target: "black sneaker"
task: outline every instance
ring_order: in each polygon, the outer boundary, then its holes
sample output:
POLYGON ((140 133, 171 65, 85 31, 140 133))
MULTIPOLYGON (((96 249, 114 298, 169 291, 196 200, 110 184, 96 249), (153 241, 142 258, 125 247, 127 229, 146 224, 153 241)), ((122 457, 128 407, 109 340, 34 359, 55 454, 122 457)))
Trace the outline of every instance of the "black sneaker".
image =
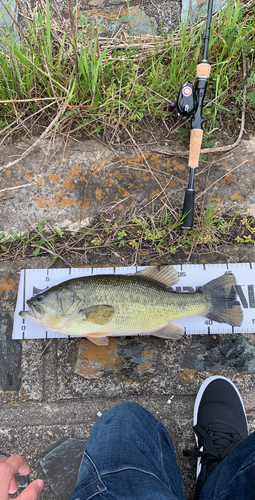
POLYGON ((212 376, 205 380, 200 388, 195 401, 193 419, 195 436, 198 450, 186 450, 183 452, 185 456, 197 457, 197 480, 194 500, 198 500, 202 488, 207 478, 221 461, 228 455, 232 448, 248 435, 248 427, 246 415, 241 395, 231 380, 221 376, 212 376))

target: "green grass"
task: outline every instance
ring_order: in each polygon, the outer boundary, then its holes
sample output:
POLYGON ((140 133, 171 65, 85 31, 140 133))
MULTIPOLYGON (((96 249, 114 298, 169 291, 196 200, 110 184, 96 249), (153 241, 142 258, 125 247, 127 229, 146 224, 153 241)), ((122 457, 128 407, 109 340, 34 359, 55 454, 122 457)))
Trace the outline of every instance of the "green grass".
MULTIPOLYGON (((25 29, 20 30, 20 46, 15 42, 14 34, 6 29, 0 38, 4 51, 0 51, 0 101, 6 101, 0 104, 1 119, 0 126, 3 129, 25 111, 26 115, 42 110, 41 119, 52 120, 57 111, 59 104, 66 102, 73 106, 88 106, 83 108, 66 108, 64 124, 69 121, 84 128, 89 133, 97 132, 102 128, 132 124, 133 127, 146 116, 167 118, 169 114, 168 100, 175 100, 182 83, 188 80, 195 82, 196 65, 201 60, 203 43, 202 38, 205 28, 205 22, 199 22, 190 33, 186 24, 181 26, 171 35, 151 38, 150 47, 141 52, 137 46, 137 41, 130 34, 130 39, 125 48, 119 46, 119 41, 101 39, 95 26, 88 26, 85 15, 81 14, 72 25, 74 17, 64 24, 62 20, 56 21, 51 12, 49 0, 46 0, 44 9, 35 11, 32 20, 27 20, 25 29), (47 99, 52 99, 51 111, 43 112, 47 99), (26 102, 12 102, 16 100, 26 100, 26 102)), ((246 102, 251 111, 255 100, 254 79, 255 9, 251 6, 236 4, 232 0, 212 20, 211 34, 208 59, 213 64, 207 92, 207 101, 217 98, 213 110, 204 109, 204 117, 212 117, 209 128, 214 128, 220 114, 226 113, 238 120, 242 103, 243 86, 246 82, 246 102), (243 55, 245 55, 247 76, 245 82, 243 76, 243 55)))
POLYGON ((86 255, 102 256, 111 255, 118 255, 128 264, 133 261, 135 254, 138 262, 145 254, 147 262, 162 258, 167 255, 174 255, 180 250, 191 252, 195 251, 220 252, 222 246, 235 243, 254 243, 255 219, 251 216, 241 216, 239 212, 234 215, 230 215, 221 208, 219 204, 208 202, 207 206, 199 214, 195 211, 193 228, 189 230, 181 229, 181 220, 176 221, 165 206, 156 217, 144 212, 139 216, 130 211, 118 216, 107 213, 103 213, 92 220, 90 226, 79 231, 74 235, 49 226, 47 219, 43 219, 39 224, 37 229, 23 234, 16 234, 9 233, 8 238, 4 233, 0 233, 0 260, 23 258, 29 258, 47 254, 55 261, 59 258, 66 263, 72 258, 78 259, 82 262, 87 261, 86 255))

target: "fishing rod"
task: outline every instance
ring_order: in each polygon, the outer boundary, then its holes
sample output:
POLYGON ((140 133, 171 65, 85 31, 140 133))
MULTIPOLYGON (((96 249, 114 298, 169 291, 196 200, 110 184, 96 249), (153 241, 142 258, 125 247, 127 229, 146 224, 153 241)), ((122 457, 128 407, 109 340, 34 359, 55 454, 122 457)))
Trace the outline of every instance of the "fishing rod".
POLYGON ((190 167, 188 190, 186 189, 182 215, 183 215, 182 229, 191 229, 193 225, 194 202, 195 200, 194 182, 195 168, 198 166, 203 134, 202 123, 207 120, 202 118, 203 103, 211 67, 207 60, 213 4, 213 0, 208 0, 207 20, 204 38, 203 57, 201 62, 197 66, 197 81, 195 89, 188 80, 182 87, 175 104, 177 109, 177 113, 186 119, 192 116, 191 123, 191 128, 188 166, 190 167))

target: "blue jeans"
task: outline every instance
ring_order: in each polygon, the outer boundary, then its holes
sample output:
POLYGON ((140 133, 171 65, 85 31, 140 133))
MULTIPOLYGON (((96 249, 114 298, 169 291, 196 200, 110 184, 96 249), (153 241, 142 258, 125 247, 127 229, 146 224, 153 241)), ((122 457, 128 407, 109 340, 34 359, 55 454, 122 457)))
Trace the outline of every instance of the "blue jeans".
MULTIPOLYGON (((81 464, 76 486, 69 500, 128 500, 185 500, 180 470, 177 464, 173 446, 165 427, 152 416, 147 410, 135 403, 121 403, 101 416, 93 426, 81 464)), ((226 458, 220 463, 207 480, 200 494, 200 500, 253 500, 255 496, 255 432, 236 446, 226 458)))

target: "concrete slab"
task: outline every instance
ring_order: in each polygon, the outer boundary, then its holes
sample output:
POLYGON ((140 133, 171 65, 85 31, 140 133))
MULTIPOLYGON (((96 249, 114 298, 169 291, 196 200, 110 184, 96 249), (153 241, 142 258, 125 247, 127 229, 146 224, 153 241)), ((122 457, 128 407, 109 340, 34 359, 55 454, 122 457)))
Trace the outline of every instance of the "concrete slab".
MULTIPOLYGON (((118 214, 132 207, 138 211, 145 207, 149 208, 153 205, 155 212, 161 208, 164 202, 178 210, 182 209, 188 174, 187 157, 178 157, 150 151, 148 147, 139 152, 130 149, 117 148, 110 150, 95 140, 75 141, 70 139, 67 145, 58 137, 53 143, 44 142, 32 153, 14 166, 3 170, 0 195, 1 208, 0 223, 0 230, 17 234, 21 231, 36 230, 41 219, 47 219, 49 231, 56 227, 73 232, 87 225, 91 216, 110 208, 118 214)), ((255 181, 254 177, 255 163, 255 138, 243 140, 238 148, 222 156, 210 154, 205 169, 199 167, 195 178, 196 204, 198 208, 204 200, 200 193, 206 192, 206 198, 211 198, 213 202, 221 201, 224 207, 232 207, 234 213, 240 206, 244 212, 255 213, 255 181)), ((10 158, 21 154, 33 141, 27 139, 11 145, 2 146, 0 165, 5 168, 10 158)), ((175 145, 177 149, 181 146, 175 145)))
MULTIPOLYGON (((194 24, 197 20, 199 15, 203 15, 203 16, 207 14, 208 2, 204 2, 203 0, 196 0, 191 2, 188 0, 184 0, 182 3, 181 19, 182 23, 186 20, 187 21, 191 20, 190 19, 190 11, 192 7, 192 21, 194 24)), ((224 5, 224 1, 220 0, 214 0, 213 5, 213 12, 214 12, 218 10, 224 5)))
POLYGON ((7 272, 0 272, 0 298, 1 304, 0 343, 0 392, 6 392, 7 391, 11 393, 20 391, 21 375, 20 371, 21 367, 21 342, 13 343, 12 338, 11 330, 13 322, 13 314, 15 306, 18 280, 18 276, 11 271, 7 272))
MULTIPOLYGON (((103 198, 99 187, 101 176, 91 168, 97 163, 99 171, 104 169, 106 162, 111 162, 112 155, 108 150, 104 153, 105 147, 93 140, 78 143, 73 141, 69 144, 68 153, 64 155, 64 144, 59 137, 53 144, 45 141, 25 159, 10 169, 3 169, 1 188, 15 187, 16 189, 10 192, 10 196, 3 196, 3 201, 0 225, 0 230, 11 231, 17 234, 21 230, 32 228, 36 229, 40 220, 48 217, 50 225, 73 230, 87 223, 87 210, 90 206, 89 214, 94 213, 99 201, 103 198), (86 190, 95 192, 95 201, 91 204, 86 190), (88 180, 85 173, 91 171, 91 175, 88 180), (19 186, 26 186, 20 190, 19 186)), ((35 141, 28 139, 24 141, 18 141, 14 146, 2 146, 2 166, 6 165, 12 156, 19 155, 35 141)))
MULTIPOLYGON (((161 35, 162 31, 171 33, 178 25, 180 16, 181 6, 180 0, 162 1, 156 0, 152 2, 146 0, 142 3, 136 2, 126 2, 126 0, 90 0, 87 2, 82 1, 79 5, 79 10, 80 18, 90 31, 94 26, 96 18, 96 24, 101 36, 112 37, 121 29, 137 37, 149 34, 154 35, 156 34, 161 35)), ((69 17, 67 4, 64 2, 59 2, 58 7, 64 19, 69 17)), ((55 17, 59 13, 55 11, 55 17)))
POLYGON ((180 369, 180 362, 182 354, 186 351, 191 341, 189 337, 176 342, 166 341, 149 337, 148 340, 143 340, 140 347, 140 338, 130 339, 119 338, 118 343, 113 339, 109 339, 110 351, 103 347, 99 352, 95 350, 94 346, 90 346, 87 340, 82 341, 86 348, 87 359, 83 368, 83 375, 87 366, 86 379, 74 372, 77 355, 78 345, 76 340, 70 342, 59 340, 57 346, 57 391, 60 399, 73 398, 92 395, 100 398, 106 393, 112 397, 116 394, 121 394, 127 398, 133 395, 151 394, 156 395, 169 394, 178 382, 178 376, 180 369), (146 353, 152 353, 152 358, 146 358, 146 353), (100 359, 100 370, 96 365, 100 359))
POLYGON ((21 376, 20 372, 21 364, 21 342, 12 342, 12 337, 11 330, 13 322, 13 317, 8 313, 1 313, 0 324, 0 391, 19 391, 21 383, 21 376))

